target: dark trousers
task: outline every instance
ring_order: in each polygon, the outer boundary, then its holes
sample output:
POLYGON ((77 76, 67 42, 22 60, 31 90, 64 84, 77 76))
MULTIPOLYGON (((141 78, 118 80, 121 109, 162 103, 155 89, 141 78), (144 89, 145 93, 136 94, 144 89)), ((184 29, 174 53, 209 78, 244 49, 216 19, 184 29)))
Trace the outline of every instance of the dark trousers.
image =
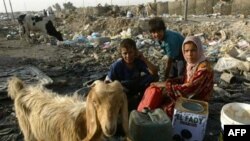
POLYGON ((179 77, 184 75, 186 63, 184 60, 174 60, 172 63, 172 64, 169 74, 169 78, 174 78, 179 77))

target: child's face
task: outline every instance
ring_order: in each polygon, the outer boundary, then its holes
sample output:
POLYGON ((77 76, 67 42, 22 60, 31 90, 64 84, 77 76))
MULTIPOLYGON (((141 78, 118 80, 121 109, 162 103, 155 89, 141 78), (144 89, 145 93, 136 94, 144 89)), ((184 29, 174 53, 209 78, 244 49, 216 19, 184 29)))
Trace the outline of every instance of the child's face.
POLYGON ((156 40, 161 41, 163 40, 164 36, 164 31, 162 30, 158 31, 151 32, 152 37, 156 40))
POLYGON ((121 50, 121 54, 124 61, 128 64, 132 64, 133 63, 136 56, 136 50, 129 48, 130 49, 126 48, 123 48, 122 46, 121 50))
POLYGON ((192 43, 186 43, 184 46, 184 56, 185 60, 189 63, 196 63, 198 60, 199 59, 198 52, 196 45, 192 43))

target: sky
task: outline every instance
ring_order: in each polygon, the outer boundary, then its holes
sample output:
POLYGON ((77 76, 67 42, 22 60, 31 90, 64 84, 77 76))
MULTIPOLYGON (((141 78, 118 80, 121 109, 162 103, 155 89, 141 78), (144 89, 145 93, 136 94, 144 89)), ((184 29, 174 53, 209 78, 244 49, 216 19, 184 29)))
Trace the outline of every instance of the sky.
MULTIPOLYGON (((145 3, 150 2, 154 2, 154 0, 5 0, 0 0, 0 12, 5 12, 4 3, 5 2, 7 9, 8 12, 11 12, 10 3, 11 1, 13 12, 22 11, 40 11, 44 9, 47 9, 48 7, 53 5, 57 3, 63 8, 62 4, 64 3, 71 2, 76 7, 97 6, 96 5, 99 3, 103 5, 106 3, 108 4, 119 5, 132 5, 145 3)), ((157 2, 160 1, 169 1, 167 0, 157 0, 157 2)))

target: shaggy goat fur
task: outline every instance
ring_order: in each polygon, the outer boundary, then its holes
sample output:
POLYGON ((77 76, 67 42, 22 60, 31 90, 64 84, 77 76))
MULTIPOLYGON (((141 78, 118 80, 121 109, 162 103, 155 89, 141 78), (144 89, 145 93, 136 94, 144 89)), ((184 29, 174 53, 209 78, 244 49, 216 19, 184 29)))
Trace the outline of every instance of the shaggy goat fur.
POLYGON ((118 117, 121 117, 123 125, 123 129, 126 136, 128 131, 128 122, 127 103, 125 95, 122 90, 121 84, 117 81, 109 84, 99 81, 95 81, 87 97, 87 101, 83 101, 82 98, 66 96, 61 96, 45 88, 41 85, 31 86, 33 85, 25 85, 20 79, 13 77, 8 82, 8 94, 14 101, 15 110, 20 128, 23 133, 25 141, 78 141, 82 140, 85 141, 103 141, 104 136, 111 137, 116 131, 118 117))

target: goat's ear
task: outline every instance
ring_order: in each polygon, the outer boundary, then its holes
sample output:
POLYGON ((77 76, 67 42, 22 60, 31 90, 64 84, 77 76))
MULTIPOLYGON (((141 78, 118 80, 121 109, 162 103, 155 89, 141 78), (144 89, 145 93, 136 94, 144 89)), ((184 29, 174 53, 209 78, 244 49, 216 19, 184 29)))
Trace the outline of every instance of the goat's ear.
POLYGON ((87 98, 86 113, 86 117, 87 133, 87 137, 85 138, 92 139, 96 133, 98 129, 97 124, 98 124, 97 121, 97 116, 96 112, 97 112, 94 106, 92 99, 93 94, 90 90, 90 92, 87 98))
POLYGON ((103 82, 99 80, 96 80, 90 84, 89 83, 89 87, 91 87, 91 88, 98 84, 99 83, 103 82))
POLYGON ((122 93, 124 98, 124 100, 121 113, 122 120, 122 124, 123 130, 126 136, 128 136, 128 109, 127 98, 125 93, 122 93))
POLYGON ((91 88, 95 86, 95 82, 91 82, 93 83, 87 84, 89 88, 90 87, 91 88))

